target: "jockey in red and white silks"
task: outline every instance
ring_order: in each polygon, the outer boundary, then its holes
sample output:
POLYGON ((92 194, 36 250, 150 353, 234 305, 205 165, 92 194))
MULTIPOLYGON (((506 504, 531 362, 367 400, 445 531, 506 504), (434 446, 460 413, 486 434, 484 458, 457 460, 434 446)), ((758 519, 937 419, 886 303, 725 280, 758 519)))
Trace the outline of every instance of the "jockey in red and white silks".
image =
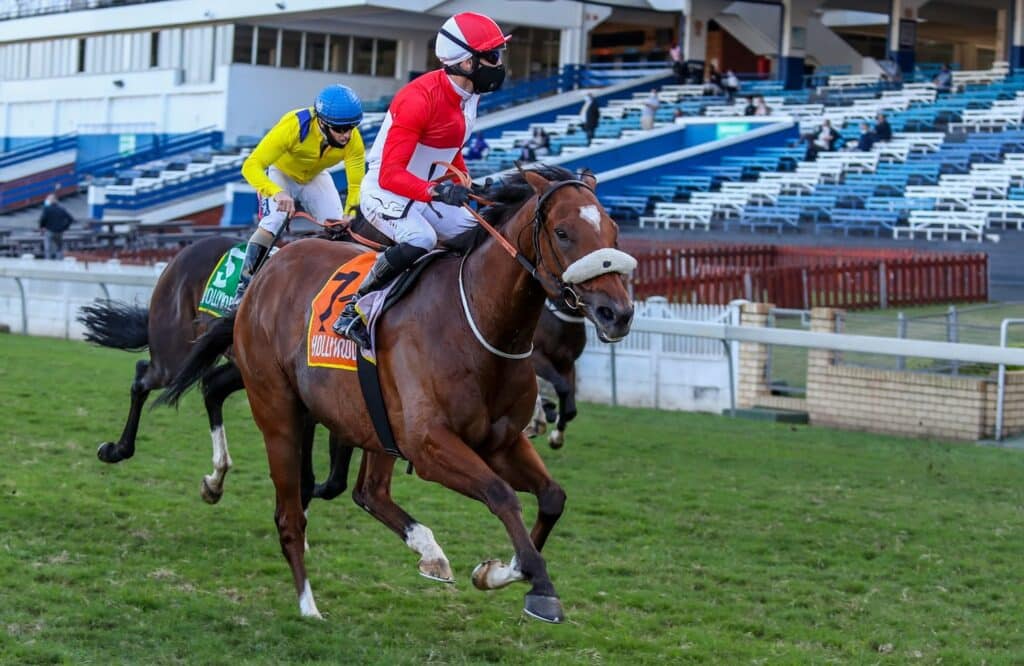
POLYGON ((446 20, 438 34, 434 51, 444 67, 417 78, 397 92, 368 156, 368 169, 361 186, 360 209, 371 224, 397 243, 382 253, 335 323, 334 330, 365 347, 370 346, 364 322, 356 306, 359 297, 383 287, 441 241, 449 239, 477 224, 462 206, 469 201, 469 189, 450 181, 435 183, 429 182, 445 174, 443 168, 434 166, 436 162, 450 163, 460 170, 466 170, 461 150, 474 128, 480 94, 497 90, 505 78, 504 46, 508 38, 491 18, 465 11, 446 20))
POLYGON ((442 68, 416 78, 397 94, 367 157, 368 169, 361 186, 360 207, 367 219, 384 234, 399 243, 408 243, 424 250, 434 249, 439 239, 446 240, 475 225, 475 220, 462 208, 439 202, 428 205, 433 199, 433 185, 430 181, 445 174, 444 167, 435 166, 437 162, 450 163, 465 173, 466 167, 461 151, 475 124, 479 95, 468 92, 455 84, 442 68))

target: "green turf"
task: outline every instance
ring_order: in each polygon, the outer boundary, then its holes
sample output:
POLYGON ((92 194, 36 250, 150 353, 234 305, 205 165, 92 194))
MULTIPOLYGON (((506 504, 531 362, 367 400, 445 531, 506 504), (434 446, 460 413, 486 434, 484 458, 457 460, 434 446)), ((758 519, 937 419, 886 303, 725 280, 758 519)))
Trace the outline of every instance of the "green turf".
MULTIPOLYGON (((229 401, 227 424, 235 466, 220 505, 209 507, 198 498, 199 478, 211 468, 209 439, 196 395, 188 396, 180 411, 146 411, 136 458, 112 467, 96 460, 94 446, 120 432, 134 357, 73 342, 4 336, 0 338, 0 443, 0 663, 142 664, 537 663, 631 664, 1024 663, 1024 588, 1021 584, 1024 511, 1024 453, 701 415, 583 405, 563 451, 540 450, 569 495, 566 511, 544 552, 569 621, 552 627, 522 615, 523 585, 485 594, 472 588, 468 573, 480 559, 509 556, 508 538, 486 507, 405 474, 395 481, 395 498, 434 531, 455 567, 458 584, 448 587, 417 576, 415 555, 381 525, 345 499, 311 507, 308 566, 324 622, 301 619, 273 524, 273 493, 262 448, 241 395, 229 401)), ((536 504, 524 496, 530 520, 536 504)))

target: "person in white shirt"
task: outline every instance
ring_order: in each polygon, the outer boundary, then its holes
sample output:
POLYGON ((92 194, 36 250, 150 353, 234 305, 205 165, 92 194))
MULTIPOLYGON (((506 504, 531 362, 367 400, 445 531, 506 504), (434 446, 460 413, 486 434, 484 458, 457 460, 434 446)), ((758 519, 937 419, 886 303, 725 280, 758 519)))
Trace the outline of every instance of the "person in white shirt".
POLYGON ((660 105, 660 101, 658 97, 658 89, 652 89, 648 97, 644 100, 641 112, 641 125, 644 130, 649 130, 653 129, 655 120, 655 115, 660 105))

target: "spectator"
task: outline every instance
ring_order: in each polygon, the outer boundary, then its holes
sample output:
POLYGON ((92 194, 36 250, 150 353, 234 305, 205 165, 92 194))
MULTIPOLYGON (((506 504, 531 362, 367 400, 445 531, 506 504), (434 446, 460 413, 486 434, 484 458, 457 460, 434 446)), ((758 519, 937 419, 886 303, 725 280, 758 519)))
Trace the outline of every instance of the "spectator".
POLYGON ((808 147, 805 156, 806 161, 815 161, 819 152, 834 150, 835 144, 839 137, 838 133, 832 128, 831 123, 828 119, 825 119, 820 127, 818 131, 805 137, 808 147))
POLYGON ((722 86, 727 96, 729 104, 733 102, 735 96, 739 89, 740 85, 739 79, 732 70, 727 70, 726 74, 723 80, 722 86))
POLYGON ((757 107, 755 105, 754 96, 747 96, 747 104, 744 110, 744 116, 751 116, 755 115, 757 107))
POLYGON ((771 116, 771 110, 766 104, 764 97, 760 95, 756 96, 754 116, 771 116))
POLYGON ((542 127, 534 127, 532 131, 532 136, 528 143, 532 148, 537 156, 549 155, 550 149, 550 139, 548 135, 542 127))
POLYGON ((463 150, 463 158, 470 160, 477 160, 486 157, 489 151, 489 147, 481 132, 476 132, 471 137, 467 145, 463 150))
POLYGON ((651 90, 649 95, 643 102, 641 113, 641 123, 642 129, 647 130, 653 129, 655 120, 655 115, 660 105, 660 101, 658 97, 658 90, 656 88, 651 90))
POLYGON ((58 203, 56 193, 51 193, 44 201, 43 209, 39 219, 39 228, 45 233, 44 240, 44 259, 63 259, 63 232, 69 228, 74 220, 68 211, 58 203))
POLYGON ((886 117, 882 112, 876 115, 876 122, 874 132, 876 142, 889 142, 892 138, 892 130, 890 125, 887 121, 886 117))
POLYGON ((717 66, 717 60, 711 60, 705 80, 704 91, 704 96, 722 95, 722 76, 717 66))
POLYGON ((517 160, 522 163, 528 163, 535 162, 537 159, 536 152, 531 142, 525 142, 520 147, 520 152, 517 160))
POLYGON ((585 95, 585 99, 580 112, 580 117, 583 129, 586 133, 588 138, 588 142, 592 140, 595 131, 599 122, 599 112, 598 105, 591 92, 587 91, 585 95))
POLYGON ((943 64, 941 69, 938 74, 934 77, 933 82, 938 92, 951 92, 952 88, 952 74, 947 64, 943 64))
POLYGON ((857 141, 855 149, 858 151, 866 152, 871 150, 877 139, 875 133, 872 132, 867 122, 860 122, 860 131, 861 133, 857 141))
POLYGON ((676 84, 684 84, 686 81, 686 68, 681 56, 681 49, 678 43, 674 43, 670 49, 671 66, 676 79, 676 84))

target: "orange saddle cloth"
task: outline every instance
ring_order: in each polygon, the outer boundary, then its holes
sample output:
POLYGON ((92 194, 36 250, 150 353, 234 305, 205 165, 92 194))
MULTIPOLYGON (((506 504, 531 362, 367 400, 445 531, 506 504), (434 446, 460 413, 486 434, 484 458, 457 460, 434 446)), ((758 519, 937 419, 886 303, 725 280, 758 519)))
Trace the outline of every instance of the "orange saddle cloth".
POLYGON ((307 364, 311 367, 327 367, 355 371, 357 367, 357 356, 359 351, 355 343, 335 333, 331 327, 350 298, 353 295, 376 260, 376 253, 371 251, 357 256, 338 268, 313 299, 307 335, 307 364))

